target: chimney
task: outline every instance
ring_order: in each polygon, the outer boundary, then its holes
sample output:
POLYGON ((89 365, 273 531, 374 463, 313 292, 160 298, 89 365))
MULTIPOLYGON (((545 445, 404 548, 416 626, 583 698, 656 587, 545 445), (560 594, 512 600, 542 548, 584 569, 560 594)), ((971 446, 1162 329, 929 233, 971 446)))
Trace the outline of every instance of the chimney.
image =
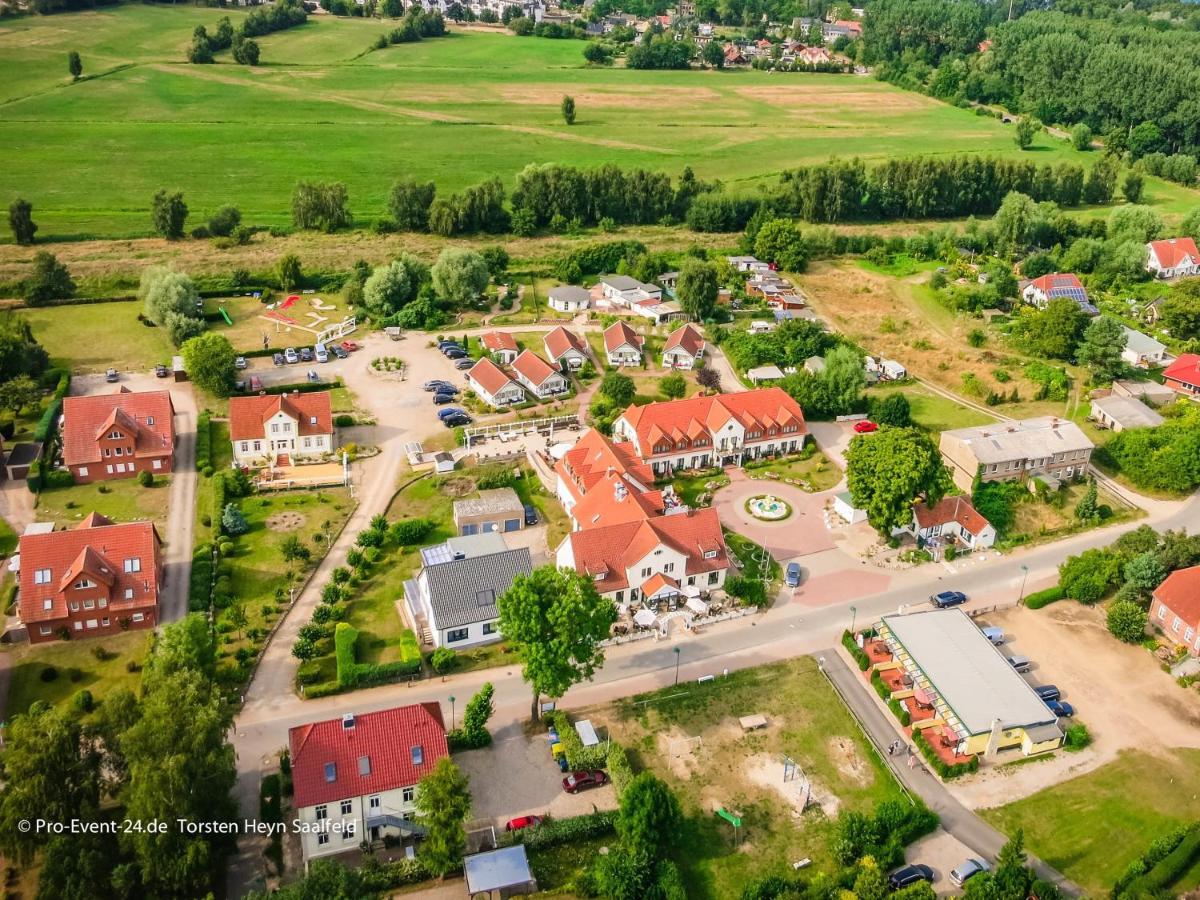
POLYGON ((347 714, 342 717, 342 724, 343 730, 353 730, 355 726, 356 720, 354 714, 347 714))

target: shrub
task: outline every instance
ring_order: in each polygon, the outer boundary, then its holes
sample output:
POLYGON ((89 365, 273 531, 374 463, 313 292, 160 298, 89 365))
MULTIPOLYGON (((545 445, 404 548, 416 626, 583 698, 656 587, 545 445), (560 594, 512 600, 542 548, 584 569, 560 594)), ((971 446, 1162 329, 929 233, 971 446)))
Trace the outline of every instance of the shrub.
POLYGON ((942 779, 949 780, 977 771, 979 767, 979 761, 977 756, 972 756, 968 763, 947 764, 939 757, 922 732, 914 730, 913 735, 913 741, 920 751, 927 762, 942 779))
POLYGON ((620 744, 614 741, 610 743, 606 758, 606 768, 618 796, 622 793, 634 776, 625 748, 620 744))
POLYGON ((210 413, 206 411, 198 414, 195 443, 195 462, 197 470, 201 471, 211 467, 211 442, 210 413))
POLYGON ((731 596, 736 597, 746 604, 760 608, 767 606, 770 601, 763 583, 755 578, 735 575, 727 578, 725 585, 726 592, 731 596))
POLYGON ((1026 596, 1024 601, 1024 605, 1031 609, 1038 609, 1065 598, 1065 593, 1061 586, 1056 586, 1040 591, 1032 593, 1026 596))
POLYGON ((548 819, 535 829, 519 832, 514 835, 514 842, 522 842, 529 850, 540 850, 567 844, 576 844, 586 840, 605 836, 613 833, 615 829, 616 811, 605 811, 590 814, 560 819, 548 819))
POLYGON ((353 416, 348 414, 339 414, 334 417, 334 424, 338 427, 350 427, 355 424, 355 420, 353 416))
POLYGON ((549 714, 548 718, 553 725, 565 752, 569 767, 574 770, 602 768, 607 764, 606 752, 603 746, 585 747, 565 712, 557 710, 549 714))
POLYGON ((1077 751, 1082 749, 1089 745, 1093 741, 1090 733, 1085 725, 1081 723, 1074 723, 1067 728, 1064 740, 1064 749, 1071 751, 1077 751))
POLYGON ((450 673, 458 666, 459 660, 457 653, 453 649, 446 647, 438 647, 432 652, 430 661, 432 667, 437 674, 442 675, 450 673))
POLYGON ((91 713, 95 707, 95 702, 92 694, 88 689, 84 689, 77 692, 72 699, 72 705, 75 710, 82 713, 91 713))
MULTIPOLYGON (((1125 889, 1136 879, 1153 869, 1178 847, 1196 828, 1196 824, 1182 826, 1153 840, 1144 854, 1131 862, 1114 884, 1111 895, 1115 898, 1121 898, 1127 896, 1125 889)), ((1128 895, 1139 896, 1140 892, 1130 891, 1128 895)))
POLYGON ((154 481, 152 472, 148 470, 143 470, 138 473, 137 478, 138 483, 143 487, 149 487, 153 485, 154 481))
POLYGON ((855 660, 861 671, 865 672, 870 666, 870 660, 865 651, 858 646, 854 635, 849 630, 843 631, 842 641, 843 645, 855 660))
POLYGON ((433 523, 427 519, 415 518, 397 522, 391 526, 391 538, 397 544, 403 546, 409 546, 417 544, 427 537, 434 527, 433 523))
POLYGON ((45 666, 41 671, 39 677, 42 682, 49 683, 57 680, 59 674, 57 668, 53 666, 45 666))
POLYGON ((1144 875, 1130 883, 1123 895, 1133 897, 1160 896, 1185 874, 1200 857, 1200 823, 1194 823, 1179 843, 1144 875))

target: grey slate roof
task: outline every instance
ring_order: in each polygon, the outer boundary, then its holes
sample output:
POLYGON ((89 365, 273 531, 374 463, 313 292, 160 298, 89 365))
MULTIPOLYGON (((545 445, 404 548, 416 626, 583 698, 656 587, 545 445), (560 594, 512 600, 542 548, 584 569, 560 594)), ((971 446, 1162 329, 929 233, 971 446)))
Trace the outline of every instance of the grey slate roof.
POLYGON ((1139 399, 1115 395, 1091 401, 1093 410, 1101 412, 1110 419, 1124 429, 1144 427, 1152 427, 1162 424, 1164 420, 1160 414, 1139 399))
POLYGON ((429 600, 438 629, 453 628, 476 622, 489 621, 498 618, 496 599, 508 589, 517 574, 529 574, 532 570, 531 558, 528 548, 519 548, 495 553, 453 560, 426 568, 423 574, 428 586, 429 600))
POLYGON ((549 297, 551 301, 580 302, 586 303, 590 301, 590 292, 584 288, 572 285, 562 285, 551 289, 549 292, 549 297))

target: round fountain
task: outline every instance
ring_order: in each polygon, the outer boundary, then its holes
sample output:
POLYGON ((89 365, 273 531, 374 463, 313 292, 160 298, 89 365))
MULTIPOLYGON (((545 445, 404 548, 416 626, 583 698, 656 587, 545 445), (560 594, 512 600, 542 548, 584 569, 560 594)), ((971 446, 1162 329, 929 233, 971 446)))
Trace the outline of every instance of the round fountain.
POLYGON ((779 521, 787 518, 792 512, 791 506, 782 499, 769 495, 761 495, 753 497, 746 501, 746 509, 751 516, 764 521, 779 521))

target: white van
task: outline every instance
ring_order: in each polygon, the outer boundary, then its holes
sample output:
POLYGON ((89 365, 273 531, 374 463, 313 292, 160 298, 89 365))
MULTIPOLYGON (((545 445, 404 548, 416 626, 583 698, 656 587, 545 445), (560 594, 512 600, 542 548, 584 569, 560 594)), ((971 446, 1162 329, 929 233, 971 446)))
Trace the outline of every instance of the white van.
POLYGON ((325 363, 329 361, 329 354, 326 347, 323 343, 317 343, 314 348, 316 361, 320 363, 325 363))
POLYGON ((994 645, 1002 645, 1005 641, 1005 635, 1003 629, 999 627, 989 626, 981 629, 983 635, 994 645))

